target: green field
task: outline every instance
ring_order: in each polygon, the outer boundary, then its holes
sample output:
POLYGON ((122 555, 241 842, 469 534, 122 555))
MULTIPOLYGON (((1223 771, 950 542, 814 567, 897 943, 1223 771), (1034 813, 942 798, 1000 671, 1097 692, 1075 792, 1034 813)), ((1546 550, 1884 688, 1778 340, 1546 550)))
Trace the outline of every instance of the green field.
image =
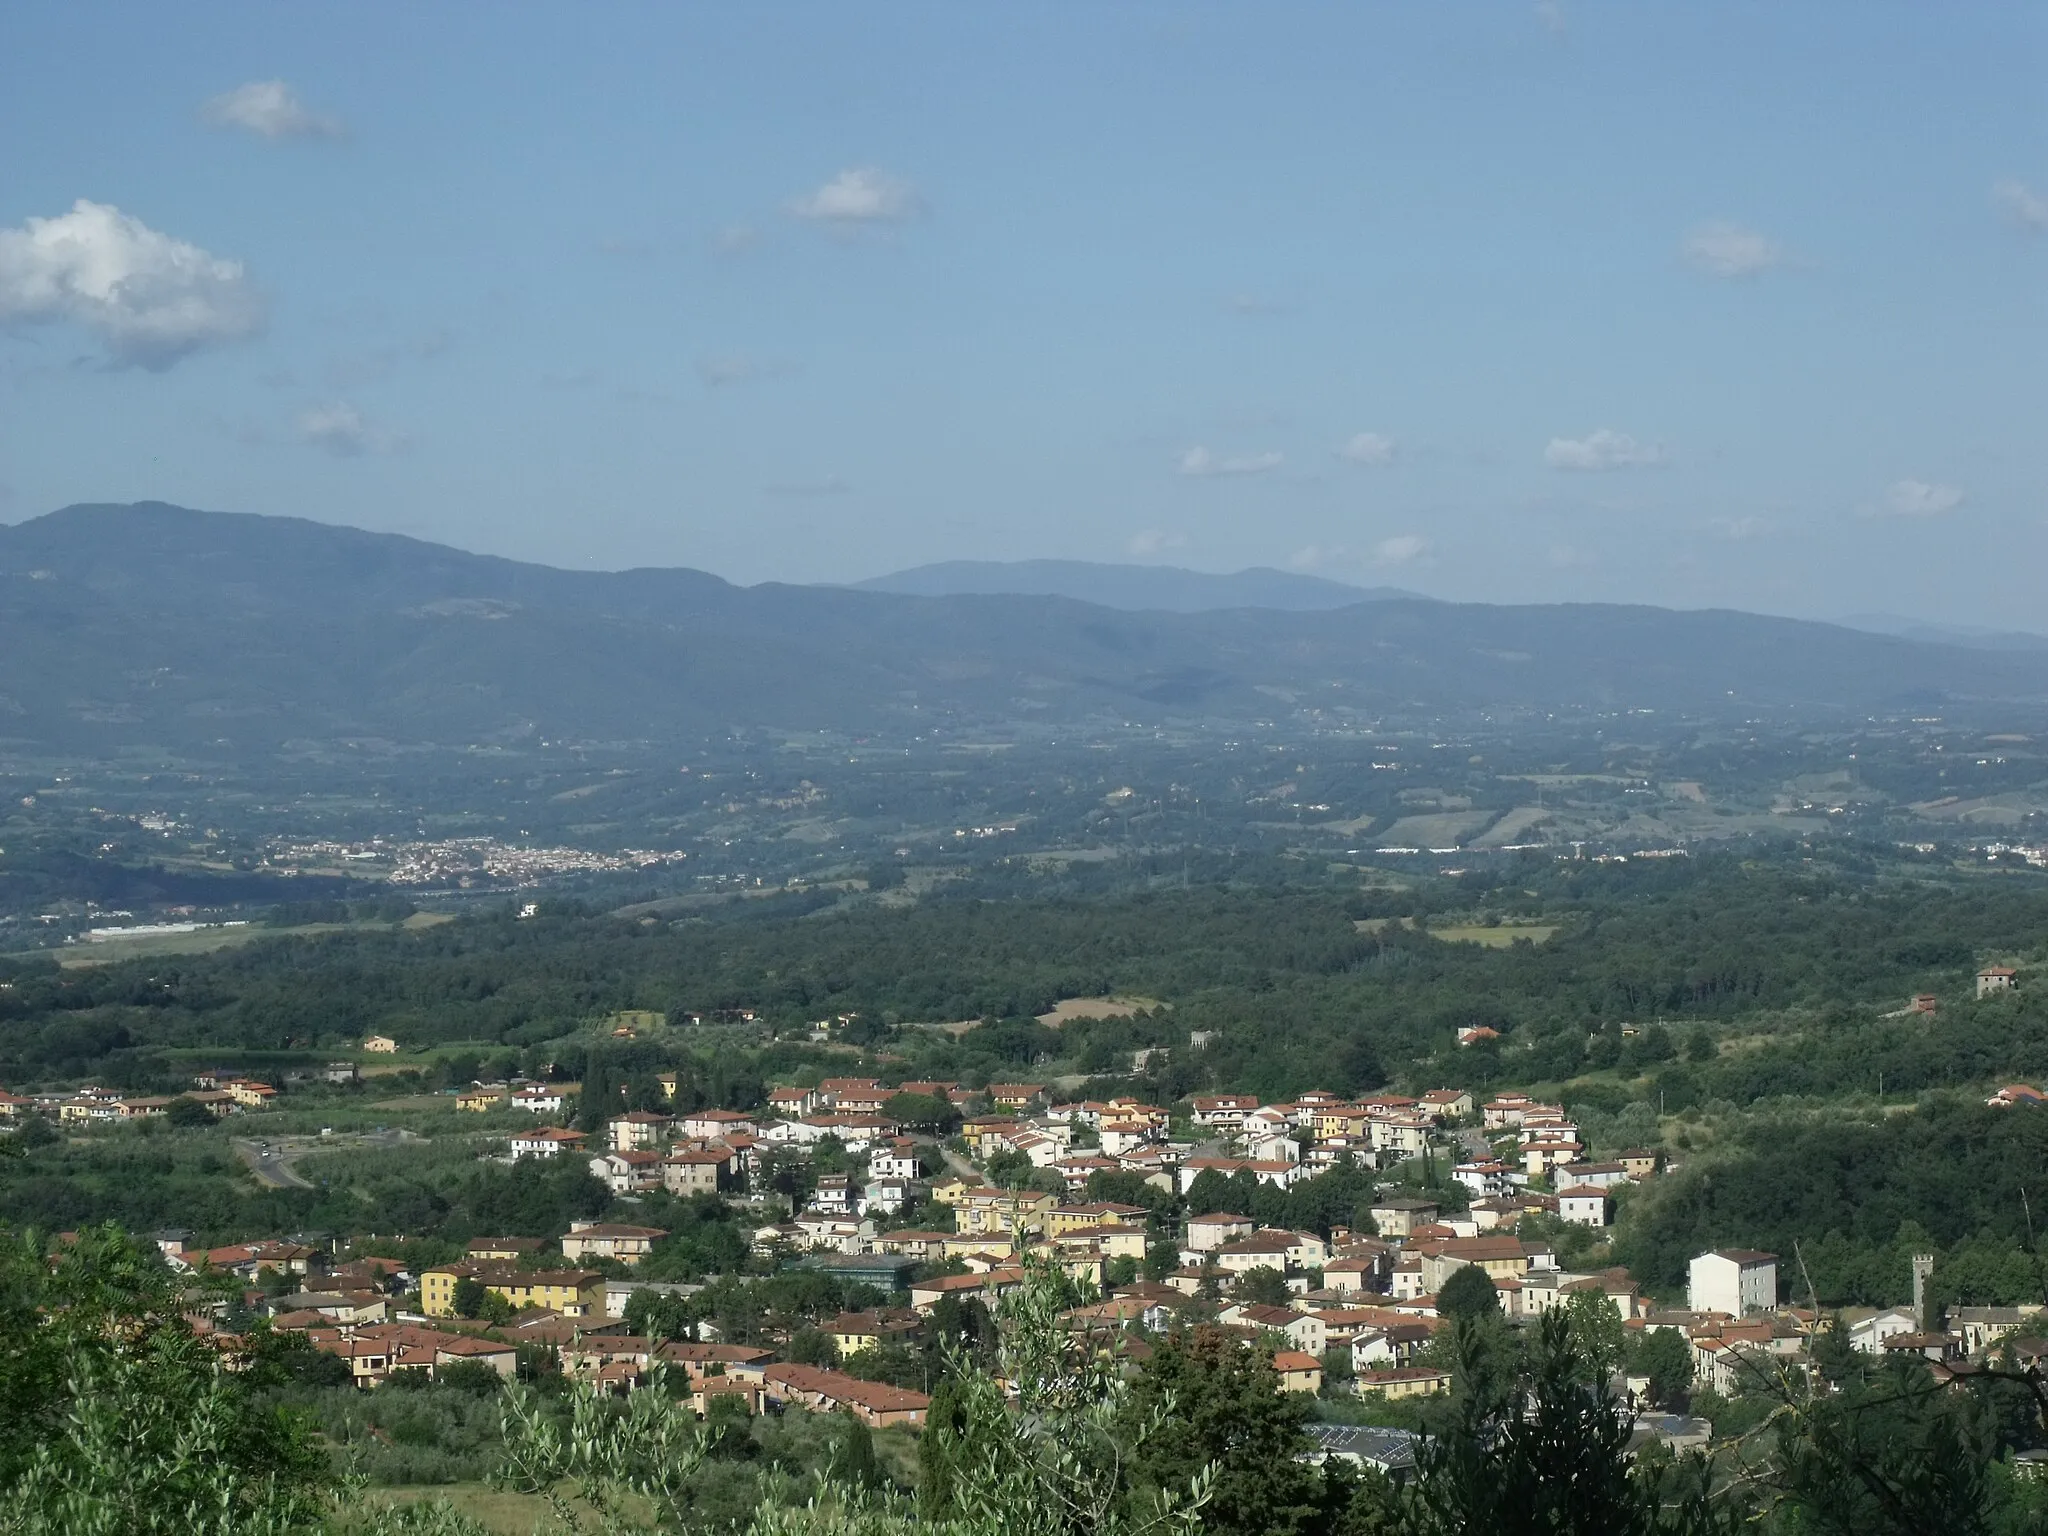
POLYGON ((1539 945, 1558 932, 1558 924, 1503 923, 1496 926, 1466 924, 1432 928, 1428 930, 1431 936, 1445 942, 1455 943, 1470 942, 1493 948, 1506 948, 1522 938, 1539 945))

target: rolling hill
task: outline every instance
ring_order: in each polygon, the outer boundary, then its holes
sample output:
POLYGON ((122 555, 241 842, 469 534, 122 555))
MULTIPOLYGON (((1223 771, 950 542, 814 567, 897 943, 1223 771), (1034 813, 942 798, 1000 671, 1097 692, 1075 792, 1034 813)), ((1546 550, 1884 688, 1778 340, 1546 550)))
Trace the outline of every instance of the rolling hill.
POLYGON ((678 740, 735 728, 917 730, 946 723, 1103 719, 1234 724, 1300 713, 1645 708, 1723 713, 1808 710, 1850 713, 2048 700, 2048 656, 1941 645, 1743 613, 1594 605, 1486 606, 1386 597, 1313 613, 1241 607, 1205 612, 1122 611, 1051 595, 929 595, 771 584, 744 588, 687 568, 578 573, 472 554, 411 539, 287 518, 204 512, 149 503, 76 506, 0 530, 0 737, 20 748, 106 752, 141 743, 221 753, 354 738, 455 745, 543 739, 678 740))

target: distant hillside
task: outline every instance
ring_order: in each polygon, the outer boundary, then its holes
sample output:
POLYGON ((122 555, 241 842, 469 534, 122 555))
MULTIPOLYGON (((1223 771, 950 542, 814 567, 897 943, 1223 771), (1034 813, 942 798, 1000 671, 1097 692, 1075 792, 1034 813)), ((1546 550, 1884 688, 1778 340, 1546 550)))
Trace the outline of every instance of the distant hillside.
POLYGON ((1319 722, 1483 709, 1517 711, 1649 708, 1742 716, 1763 709, 1865 713, 1970 701, 2048 701, 2048 655, 1961 649, 1735 612, 1590 605, 1498 607, 1387 597, 1314 613, 1243 607, 1206 612, 1121 611, 1057 596, 925 596, 770 584, 744 589, 691 569, 571 573, 318 522, 139 505, 74 507, 0 531, 0 746, 98 752, 145 745, 228 755, 313 742, 515 744, 528 739, 672 742, 739 728, 929 731, 1020 721, 1172 721, 1225 728, 1311 710, 1319 722))
POLYGON ((1395 588, 1364 589, 1319 577, 1261 567, 1228 574, 1211 574, 1174 567, 1057 560, 1009 562, 953 561, 921 566, 852 584, 859 590, 932 597, 999 594, 1062 597, 1120 610, 1192 613, 1237 608, 1261 608, 1288 611, 1321 611, 1369 601, 1418 596, 1395 588))
POLYGON ((1937 644, 1959 646, 1972 649, 2007 651, 2048 651, 2048 636, 2019 631, 2006 631, 1970 626, 1936 624, 1901 616, 1881 613, 1849 615, 1836 621, 1843 626, 1862 631, 1937 644))

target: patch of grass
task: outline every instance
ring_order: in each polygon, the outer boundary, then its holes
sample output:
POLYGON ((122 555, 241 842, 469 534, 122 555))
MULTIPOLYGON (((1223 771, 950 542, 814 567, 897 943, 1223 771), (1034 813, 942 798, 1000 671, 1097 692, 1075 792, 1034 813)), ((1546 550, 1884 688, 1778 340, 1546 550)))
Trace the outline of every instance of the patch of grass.
POLYGON ((1445 942, 1472 942, 1486 947, 1507 948, 1520 938, 1536 944, 1544 943, 1558 931, 1559 924, 1516 924, 1502 923, 1496 927, 1476 924, 1456 925, 1429 929, 1431 936, 1445 942))

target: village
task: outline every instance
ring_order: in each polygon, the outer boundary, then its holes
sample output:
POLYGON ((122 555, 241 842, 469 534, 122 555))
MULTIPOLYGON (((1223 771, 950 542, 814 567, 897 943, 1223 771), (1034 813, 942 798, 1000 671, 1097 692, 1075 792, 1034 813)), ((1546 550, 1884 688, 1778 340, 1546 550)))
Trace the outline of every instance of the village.
MULTIPOLYGON (((922 1424, 927 1394, 860 1374, 866 1351, 921 1346, 972 1303, 993 1311, 1038 1268, 1069 1283, 1065 1327, 1138 1361, 1168 1331, 1199 1322, 1270 1352, 1278 1389, 1332 1402, 1397 1404, 1450 1390, 1439 1298, 1463 1269, 1482 1272, 1507 1323, 1530 1324, 1559 1308, 1608 1308, 1624 1341, 1667 1333, 1682 1344, 1693 1388, 1732 1398, 1758 1379, 1811 1370, 1817 1333, 1830 1326, 1867 1355, 1923 1357, 1940 1377, 1965 1374, 1999 1350, 2048 1353, 2048 1342, 2018 1335, 2038 1308, 1959 1307, 1931 1316, 1922 1290, 1933 1260, 1915 1260, 1913 1305, 1827 1314, 1812 1305, 1794 1257, 1728 1247, 1695 1256, 1684 1295, 1647 1295, 1626 1269, 1600 1262, 1617 1202, 1670 1171, 1662 1148, 1590 1146, 1565 1108, 1511 1092, 1480 1099, 1459 1088, 1352 1099, 1321 1091, 1270 1104, 1248 1095, 1200 1094, 1166 1107, 1127 1097, 1069 1102, 1038 1082, 962 1083, 846 1077, 773 1087, 763 1107, 622 1111, 591 1132, 573 1129, 574 1084, 482 1083, 451 1093, 455 1108, 492 1127, 490 1158, 580 1160, 613 1196, 612 1221, 576 1221, 556 1237, 481 1237, 452 1262, 420 1265, 352 1251, 346 1239, 304 1234, 207 1249, 174 1230, 154 1238, 173 1270, 217 1283, 194 1296, 193 1326, 232 1349, 239 1315, 342 1361, 356 1386, 481 1366, 510 1377, 536 1359, 612 1394, 682 1379, 701 1414, 722 1398, 753 1412, 841 1409, 876 1427, 922 1424), (634 1277, 669 1232, 629 1220, 634 1205, 653 1192, 716 1198, 752 1215, 750 1273, 815 1270, 877 1299, 817 1324, 832 1343, 828 1363, 789 1358, 788 1341, 730 1342, 706 1319, 684 1338, 636 1334, 627 1314, 637 1293, 697 1290, 634 1277), (1342 1188, 1341 1214, 1303 1221, 1290 1196, 1342 1188), (805 1174, 785 1196, 764 1175, 794 1167, 805 1174), (243 1281, 239 1304, 218 1282, 243 1281)), ((176 1099, 128 1099, 88 1088, 57 1099, 0 1095, 0 1116, 39 1111, 61 1124, 163 1116, 176 1099)), ((1616 1385, 1647 1437, 1703 1445, 1712 1426, 1662 1409, 1647 1374, 1618 1369, 1616 1385)), ((207 1073, 182 1097, 217 1116, 265 1109, 275 1090, 228 1073, 207 1073)), ((1318 1426, 1329 1453, 1384 1464, 1406 1448, 1338 1422, 1318 1426)), ((2039 1103, 2035 1090, 2014 1084, 1991 1099, 2002 1106, 2039 1103)))

